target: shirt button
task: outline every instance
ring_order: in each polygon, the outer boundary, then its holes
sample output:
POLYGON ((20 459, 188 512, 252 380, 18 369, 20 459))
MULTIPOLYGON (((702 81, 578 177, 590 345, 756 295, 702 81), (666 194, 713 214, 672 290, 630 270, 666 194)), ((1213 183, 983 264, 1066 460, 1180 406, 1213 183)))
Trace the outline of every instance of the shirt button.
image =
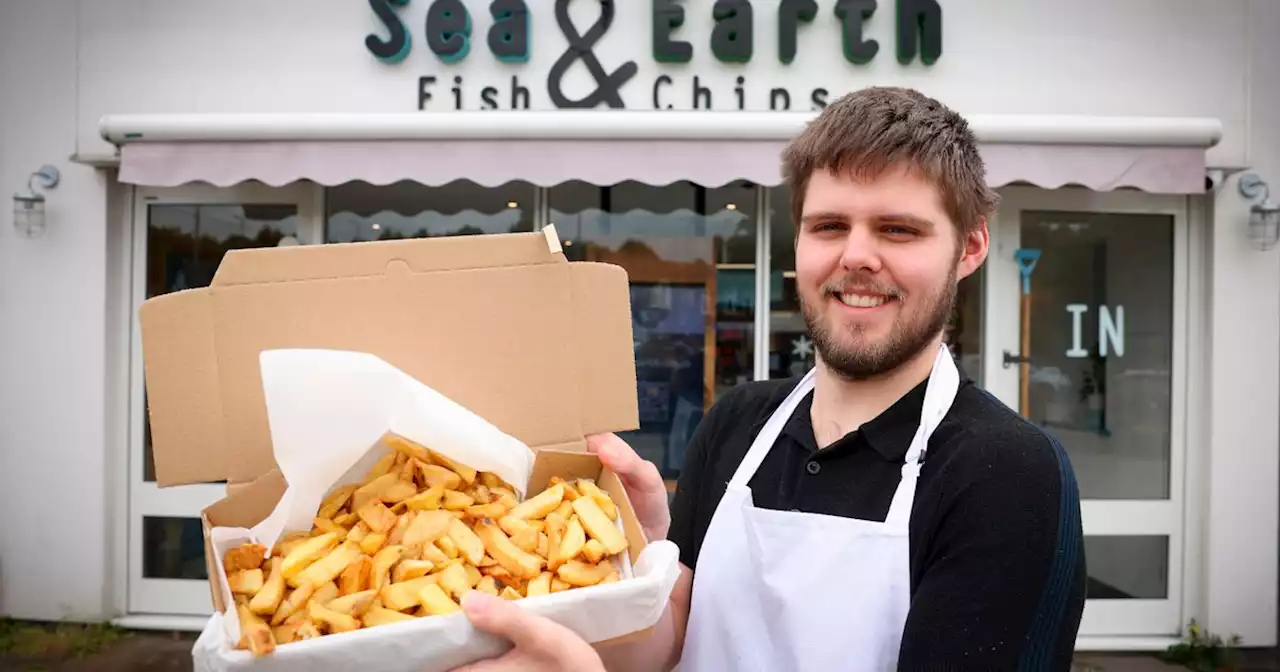
POLYGON ((809 474, 814 475, 818 474, 820 472, 821 468, 820 464, 816 461, 809 461, 806 466, 806 468, 809 474))

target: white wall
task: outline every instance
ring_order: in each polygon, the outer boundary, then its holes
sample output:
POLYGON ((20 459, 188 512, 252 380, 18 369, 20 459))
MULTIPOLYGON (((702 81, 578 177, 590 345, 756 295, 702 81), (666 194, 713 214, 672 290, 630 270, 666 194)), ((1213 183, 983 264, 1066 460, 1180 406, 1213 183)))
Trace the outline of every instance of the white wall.
POLYGON ((0 192, 5 197, 0 232, 0 476, 0 577, 0 613, 39 618, 97 617, 103 614, 107 567, 104 426, 105 197, 104 180, 95 170, 65 160, 77 150, 76 3, 72 0, 0 3, 0 192), (38 240, 19 238, 12 226, 10 194, 26 186, 27 175, 47 162, 62 170, 62 183, 48 195, 48 231, 38 240))
MULTIPOLYGON (((684 0, 686 20, 677 37, 694 43, 692 63, 661 66, 651 56, 650 1, 618 2, 614 25, 595 50, 609 71, 632 59, 640 69, 622 93, 629 109, 651 109, 651 86, 658 74, 669 73, 675 84, 667 90, 675 106, 689 108, 693 75, 714 91, 713 104, 720 109, 735 107, 734 77, 745 76, 748 109, 768 109, 768 87, 788 86, 797 107, 814 87, 827 87, 833 94, 871 84, 900 84, 916 87, 967 113, 1044 113, 1218 117, 1227 126, 1226 138, 1214 154, 1218 161, 1235 164, 1243 157, 1246 110, 1246 0, 1171 3, 1166 0, 1085 0, 1074 2, 1011 2, 1007 0, 944 0, 943 57, 932 67, 898 65, 895 56, 893 2, 882 2, 865 33, 880 42, 880 54, 868 66, 856 67, 843 60, 834 0, 820 0, 817 18, 801 32, 799 54, 790 66, 778 64, 775 2, 756 1, 755 55, 746 67, 721 65, 709 52, 712 0, 684 0)), ((115 0, 83 3, 83 49, 80 74, 79 127, 82 150, 107 150, 95 127, 103 114, 145 112, 416 111, 418 78, 425 74, 439 77, 432 111, 452 111, 452 76, 463 76, 468 109, 478 109, 481 86, 506 86, 514 73, 530 88, 533 107, 549 108, 545 75, 566 47, 549 0, 528 2, 532 15, 531 61, 519 67, 500 64, 487 52, 488 0, 465 0, 473 18, 472 51, 462 64, 445 66, 426 48, 424 22, 429 2, 415 0, 401 14, 413 40, 411 54, 397 66, 382 65, 364 48, 365 35, 385 32, 366 2, 343 0, 230 0, 208 1, 115 0)), ((591 90, 585 68, 578 64, 566 79, 566 94, 576 98, 591 90)), ((598 16, 595 2, 574 2, 571 12, 584 32, 598 16)))
MULTIPOLYGON (((0 510, 23 514, 0 517, 0 614, 45 618, 102 616, 111 613, 118 520, 104 525, 114 502, 107 484, 120 471, 119 378, 109 378, 120 335, 107 306, 120 300, 112 271, 120 241, 108 235, 104 177, 66 157, 111 151, 96 130, 102 114, 136 112, 413 111, 419 75, 439 76, 433 111, 452 112, 448 87, 454 73, 465 77, 469 109, 477 109, 479 86, 505 84, 515 67, 495 64, 482 39, 489 24, 486 1, 469 0, 476 23, 474 50, 463 65, 443 66, 426 49, 422 25, 427 3, 419 0, 403 13, 415 50, 399 67, 380 64, 363 48, 364 37, 382 29, 365 3, 342 0, 228 0, 178 3, 159 0, 5 0, 0 12, 0 196, 16 191, 43 162, 63 170, 63 183, 50 196, 50 228, 44 239, 17 239, 4 206, 0 237, 0 510), (48 533, 54 535, 38 554, 30 539, 48 533)), ((623 93, 629 108, 648 109, 654 77, 670 73, 675 106, 684 108, 694 73, 714 91, 716 109, 732 108, 734 76, 746 76, 750 109, 767 109, 767 88, 786 85, 799 105, 816 86, 838 93, 870 84, 909 84, 969 113, 1063 113, 1217 117, 1226 133, 1209 158, 1216 165, 1252 165, 1280 191, 1280 89, 1272 71, 1280 56, 1280 3, 1263 0, 1170 3, 1164 0, 1086 0, 1070 3, 951 0, 945 1, 944 54, 933 68, 901 67, 893 57, 893 3, 883 2, 867 33, 881 42, 881 53, 870 66, 854 67, 841 60, 832 0, 821 0, 819 18, 802 33, 800 54, 790 67, 776 63, 776 19, 757 1, 756 59, 743 69, 715 63, 707 48, 710 0, 686 0, 686 24, 677 36, 695 41, 694 63, 659 67, 650 56, 648 2, 620 2, 614 27, 597 50, 608 69, 633 58, 640 71, 623 93)), ((1204 611, 1197 614, 1216 630, 1241 633, 1253 644, 1274 643, 1276 628, 1278 441, 1275 412, 1280 405, 1280 299, 1280 255, 1248 250, 1241 229, 1247 213, 1232 184, 1216 197, 1209 286, 1213 370, 1204 401, 1209 409, 1207 481, 1204 611)), ((536 107, 547 108, 546 72, 565 47, 547 2, 534 2, 532 62, 517 69, 536 107)), ((574 4, 580 30, 592 23, 594 2, 574 4)), ((571 97, 585 92, 586 76, 576 67, 567 82, 571 97)))
MULTIPOLYGON (((1212 234, 1211 337, 1212 364, 1208 528, 1206 543, 1207 621, 1217 632, 1239 632, 1248 642, 1273 644, 1276 640, 1277 530, 1277 494, 1280 490, 1280 457, 1276 410, 1280 405, 1280 353, 1275 345, 1280 342, 1280 255, 1249 250, 1242 230, 1249 214, 1232 181, 1215 198, 1216 226, 1212 234)), ((1254 72, 1247 102, 1246 164, 1271 183, 1273 193, 1280 196, 1280 83, 1273 74, 1280 59, 1280 43, 1273 38, 1280 30, 1280 3, 1260 0, 1251 3, 1248 17, 1250 57, 1236 67, 1254 72)))

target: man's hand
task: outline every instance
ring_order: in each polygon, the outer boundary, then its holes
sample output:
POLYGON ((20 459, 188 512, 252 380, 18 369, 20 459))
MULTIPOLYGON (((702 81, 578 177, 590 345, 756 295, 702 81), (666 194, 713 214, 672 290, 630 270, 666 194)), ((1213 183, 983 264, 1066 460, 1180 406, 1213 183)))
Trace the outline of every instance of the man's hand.
POLYGON ((608 433, 586 437, 588 450, 597 454, 604 465, 619 476, 647 538, 651 541, 666 539, 670 523, 670 509, 665 484, 656 466, 651 462, 642 458, 625 442, 614 434, 608 433))
MULTIPOLYGON (((503 656, 462 667, 453 672, 487 672, 561 670, 576 672, 604 672, 605 667, 594 648, 567 628, 521 609, 516 603, 471 590, 463 599, 463 609, 476 629, 510 640, 515 647, 503 656)), ((665 484, 655 465, 639 456, 629 445, 614 434, 587 436, 588 450, 597 454, 604 465, 619 476, 647 538, 651 540, 665 539, 670 525, 670 512, 665 484)), ((684 570, 681 581, 677 586, 676 593, 685 596, 679 619, 682 623, 687 612, 688 570, 684 570)), ((617 649, 627 663, 648 659, 637 655, 626 645, 617 645, 617 649)), ((663 636, 667 643, 657 654, 664 664, 671 654, 672 632, 663 636)), ((672 616, 664 615, 665 630, 670 630, 672 616)))
POLYGON ((513 602, 476 591, 469 591, 462 601, 462 608, 476 629, 510 640, 514 644, 514 648, 498 658, 481 661, 457 669, 453 672, 504 672, 508 671, 535 672, 543 671, 604 672, 605 668, 599 656, 590 645, 570 630, 550 620, 526 611, 513 602))

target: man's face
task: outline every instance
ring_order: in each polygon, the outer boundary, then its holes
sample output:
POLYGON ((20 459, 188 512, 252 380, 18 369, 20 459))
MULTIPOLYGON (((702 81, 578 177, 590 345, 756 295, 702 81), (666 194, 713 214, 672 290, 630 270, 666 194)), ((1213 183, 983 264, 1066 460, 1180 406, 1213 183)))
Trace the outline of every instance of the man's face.
POLYGON ((986 257, 988 238, 985 224, 963 239, 943 207, 939 190, 915 171, 894 167, 875 179, 863 181, 825 171, 815 172, 808 183, 796 245, 796 279, 803 314, 822 361, 835 373, 849 380, 862 380, 886 374, 907 362, 933 341, 948 320, 954 304, 957 280, 973 273, 986 257))

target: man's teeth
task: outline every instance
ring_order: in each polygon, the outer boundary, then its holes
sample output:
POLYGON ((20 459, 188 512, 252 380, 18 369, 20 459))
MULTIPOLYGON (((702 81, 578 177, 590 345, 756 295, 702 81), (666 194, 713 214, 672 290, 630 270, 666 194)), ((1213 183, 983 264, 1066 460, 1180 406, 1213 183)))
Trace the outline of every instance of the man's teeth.
POLYGON ((879 306, 883 304, 887 301, 887 297, 872 295, 848 294, 840 294, 839 299, 845 304, 852 307, 867 308, 871 308, 879 306))

